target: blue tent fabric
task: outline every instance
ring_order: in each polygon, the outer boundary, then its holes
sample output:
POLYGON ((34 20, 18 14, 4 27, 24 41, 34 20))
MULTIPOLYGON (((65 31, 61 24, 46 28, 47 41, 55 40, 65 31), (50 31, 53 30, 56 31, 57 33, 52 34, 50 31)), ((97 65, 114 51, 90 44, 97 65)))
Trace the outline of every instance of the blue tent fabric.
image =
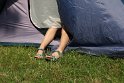
POLYGON ((123 57, 124 55, 124 5, 122 1, 123 0, 57 0, 59 11, 62 23, 66 26, 67 31, 72 35, 72 38, 68 48, 72 49, 76 49, 81 52, 85 52, 85 53, 97 55, 102 54, 106 54, 112 56, 119 56, 123 57))

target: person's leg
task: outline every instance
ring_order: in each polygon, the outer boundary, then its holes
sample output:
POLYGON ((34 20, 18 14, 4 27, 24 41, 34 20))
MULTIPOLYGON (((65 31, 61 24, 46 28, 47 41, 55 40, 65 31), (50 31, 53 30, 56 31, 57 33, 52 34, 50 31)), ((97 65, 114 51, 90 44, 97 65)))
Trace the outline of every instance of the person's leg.
POLYGON ((69 41, 69 37, 67 33, 64 29, 65 28, 62 28, 61 35, 60 43, 58 48, 55 50, 62 52, 63 52, 67 45, 68 45, 69 41))
MULTIPOLYGON (((45 35, 45 36, 41 43, 39 48, 41 49, 45 49, 48 44, 53 40, 58 29, 59 28, 57 28, 53 26, 54 27, 49 28, 45 35)), ((40 58, 42 57, 38 56, 38 54, 42 54, 43 52, 43 50, 38 50, 37 54, 36 54, 35 58, 40 58)))
POLYGON ((55 56, 56 58, 60 58, 59 54, 57 53, 59 52, 56 52, 57 51, 59 51, 60 53, 64 53, 63 52, 68 44, 69 42, 69 37, 67 33, 64 29, 65 28, 62 28, 61 33, 61 37, 59 46, 56 50, 55 52, 54 52, 53 51, 52 56, 48 56, 45 58, 50 59, 50 57, 55 56))

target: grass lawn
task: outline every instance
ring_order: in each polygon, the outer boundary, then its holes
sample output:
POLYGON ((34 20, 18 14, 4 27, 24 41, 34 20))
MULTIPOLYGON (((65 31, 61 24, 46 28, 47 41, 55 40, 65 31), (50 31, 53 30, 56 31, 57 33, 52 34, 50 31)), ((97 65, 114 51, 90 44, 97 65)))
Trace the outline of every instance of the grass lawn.
POLYGON ((59 60, 56 62, 48 62, 44 60, 35 60, 34 57, 35 54, 37 49, 33 47, 2 47, 1 45, 0 50, 0 83, 124 83, 124 59, 115 59, 104 57, 98 57, 80 54, 74 51, 70 51, 64 54, 64 57, 59 60))

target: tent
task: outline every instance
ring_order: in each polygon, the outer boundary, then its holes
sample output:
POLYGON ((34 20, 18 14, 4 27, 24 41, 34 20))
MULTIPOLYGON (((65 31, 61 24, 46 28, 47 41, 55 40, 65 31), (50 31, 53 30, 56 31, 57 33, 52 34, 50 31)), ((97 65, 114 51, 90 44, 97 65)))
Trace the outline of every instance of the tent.
POLYGON ((69 34, 73 35, 72 42, 71 40, 70 46, 79 46, 78 50, 91 54, 107 54, 111 56, 118 56, 123 57, 124 55, 124 5, 122 0, 57 0, 58 2, 60 16, 63 23, 67 28, 66 29, 71 33, 69 34))
MULTIPOLYGON (((54 4, 55 0, 51 0, 46 3, 42 0, 29 0, 31 1, 25 0, 7 0, 5 5, 2 9, 2 11, 0 14, 0 44, 2 45, 23 44, 27 44, 25 45, 32 44, 39 44, 41 39, 45 36, 41 33, 45 30, 37 28, 41 28, 46 27, 40 22, 46 19, 44 15, 46 14, 51 15, 56 18, 60 17, 62 22, 66 27, 66 29, 71 36, 71 41, 67 48, 65 49, 74 49, 80 52, 85 53, 96 55, 102 55, 107 54, 105 55, 111 56, 124 57, 124 5, 122 0, 57 0, 59 12, 59 16, 57 13, 50 13, 56 10, 56 5, 48 5, 53 2, 54 4), (46 10, 50 8, 51 12, 46 10), (45 10, 43 11, 39 11, 40 9, 45 10)), ((54 40, 50 45, 57 46, 59 42, 58 40, 54 40)))
POLYGON ((1 12, 5 4, 6 0, 1 0, 0 3, 0 12, 1 12))
MULTIPOLYGON (((32 22, 31 23, 31 18, 28 16, 30 16, 29 13, 29 1, 27 0, 7 0, 6 2, 3 0, 1 1, 2 5, 4 3, 5 5, 3 9, 2 7, 4 6, 0 5, 2 10, 2 12, 0 14, 0 45, 23 45, 27 46, 32 45, 36 45, 38 46, 44 36, 43 33, 44 32, 47 30, 40 30, 34 26, 32 22)), ((58 41, 54 41, 50 44, 53 45, 57 45, 58 43, 58 41)))

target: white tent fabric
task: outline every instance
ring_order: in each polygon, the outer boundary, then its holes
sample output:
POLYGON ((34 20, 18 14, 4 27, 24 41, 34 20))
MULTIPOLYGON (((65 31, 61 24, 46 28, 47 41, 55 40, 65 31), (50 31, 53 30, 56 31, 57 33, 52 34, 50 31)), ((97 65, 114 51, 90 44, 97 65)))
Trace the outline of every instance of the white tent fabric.
MULTIPOLYGON (((52 21, 59 21, 58 7, 57 4, 56 0, 30 0, 30 13, 31 19, 34 25, 38 27, 39 28, 46 28, 50 27, 50 26, 52 23, 52 21)), ((60 26, 59 27, 60 29, 60 26)))

